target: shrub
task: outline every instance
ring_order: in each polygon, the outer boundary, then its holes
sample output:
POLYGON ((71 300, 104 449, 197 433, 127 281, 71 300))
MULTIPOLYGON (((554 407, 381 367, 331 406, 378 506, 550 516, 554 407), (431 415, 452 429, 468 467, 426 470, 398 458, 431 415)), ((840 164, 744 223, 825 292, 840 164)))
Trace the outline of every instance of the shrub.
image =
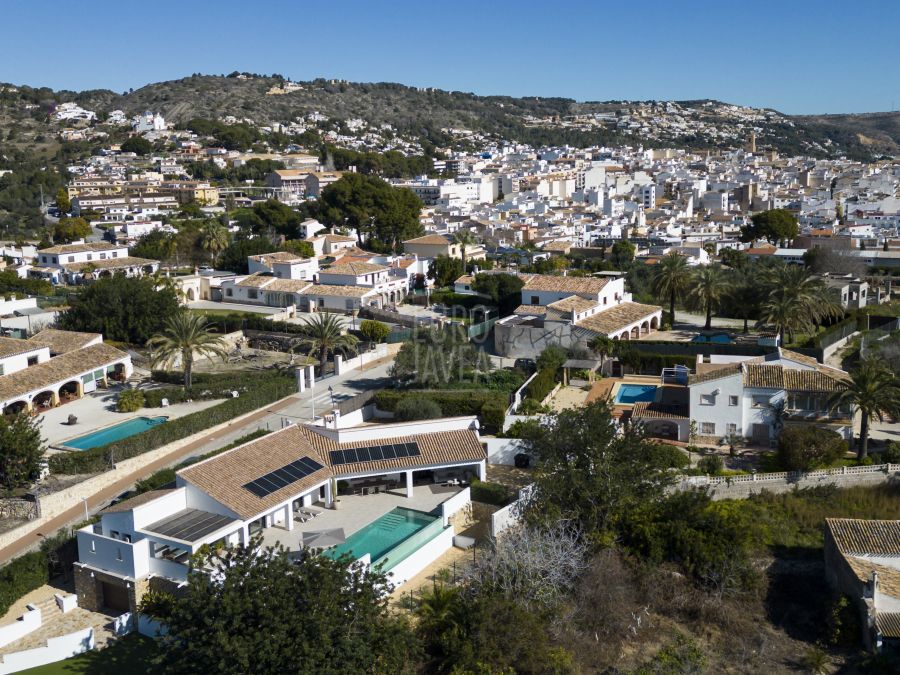
POLYGON ((25 554, 14 559, 0 570, 0 612, 5 614, 17 599, 49 582, 49 564, 47 556, 43 550, 25 554))
POLYGON ((781 433, 778 440, 777 454, 779 465, 784 471, 807 471, 831 464, 845 455, 847 451, 847 444, 837 432, 809 425, 786 427, 781 433))
POLYGON ((518 414, 523 415, 534 415, 549 413, 549 408, 545 406, 541 405, 540 401, 529 398, 525 398, 522 402, 517 411, 518 414))
POLYGON ((528 399, 540 402, 550 394, 556 385, 556 368, 546 367, 539 370, 536 376, 529 383, 526 395, 528 399))
POLYGON ((176 468, 166 468, 158 471, 143 479, 136 482, 134 491, 135 495, 162 488, 170 484, 174 484, 176 476, 176 468))
POLYGON ((504 433, 504 437, 508 438, 527 439, 532 438, 539 434, 541 426, 540 421, 536 419, 520 420, 514 421, 504 433))
POLYGON ((368 340, 372 342, 384 342, 390 332, 390 327, 380 321, 372 320, 363 320, 360 326, 360 333, 368 340))
POLYGON ((881 452, 881 461, 887 463, 895 464, 896 463, 900 464, 900 442, 894 441, 888 443, 886 448, 881 452))
POLYGON ((217 405, 155 426, 144 432, 106 445, 79 452, 61 453, 50 457, 48 461, 51 472, 59 474, 73 474, 92 473, 109 469, 115 462, 137 456, 216 425, 221 424, 278 400, 294 392, 296 386, 291 376, 276 375, 272 376, 257 376, 246 380, 238 398, 228 399, 217 405))
POLYGON ((683 469, 689 465, 690 459, 684 451, 677 447, 669 444, 659 443, 656 446, 661 462, 670 468, 683 469))
POLYGON ((375 396, 375 402, 378 409, 387 412, 395 412, 400 402, 408 398, 419 402, 425 398, 430 399, 439 405, 442 415, 448 417, 477 415, 483 424, 485 423, 481 418, 483 406, 489 401, 497 401, 505 407, 506 403, 506 395, 499 392, 480 390, 406 390, 386 389, 378 392, 375 396))
POLYGON ((504 506, 511 501, 511 495, 508 487, 501 484, 482 481, 477 479, 473 479, 470 485, 471 493, 471 499, 477 502, 499 506, 504 506))
POLYGON ((698 461, 698 468, 706 474, 715 475, 724 470, 724 461, 719 455, 709 455, 702 458, 698 461))
POLYGON ((500 400, 487 400, 481 408, 480 421, 485 430, 492 433, 496 433, 502 430, 506 414, 506 407, 500 400))
POLYGON ((141 390, 132 388, 122 391, 119 395, 117 399, 116 407, 119 412, 135 412, 145 405, 144 394, 141 390))
POLYGON ((440 405, 430 398, 419 398, 410 396, 400 401, 395 408, 394 413, 394 419, 398 421, 408 421, 434 419, 442 417, 442 411, 440 405))
POLYGON ((561 367, 568 357, 568 352, 560 345, 552 345, 545 348, 537 358, 536 363, 539 369, 548 369, 552 370, 554 374, 561 367))

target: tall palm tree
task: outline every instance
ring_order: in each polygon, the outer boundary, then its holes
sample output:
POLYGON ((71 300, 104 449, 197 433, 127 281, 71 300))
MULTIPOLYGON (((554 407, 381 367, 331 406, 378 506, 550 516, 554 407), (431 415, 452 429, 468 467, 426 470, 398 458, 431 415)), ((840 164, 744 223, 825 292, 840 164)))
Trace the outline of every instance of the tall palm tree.
POLYGON ((220 223, 214 220, 211 220, 204 223, 201 229, 201 234, 200 243, 202 248, 209 253, 211 261, 215 261, 218 255, 228 246, 230 238, 228 230, 220 223))
POLYGON ((222 336, 211 333, 205 316, 185 311, 181 311, 167 319, 161 332, 150 339, 147 344, 153 354, 151 360, 154 366, 161 365, 167 369, 172 368, 180 359, 184 375, 184 386, 189 390, 192 386, 192 372, 195 355, 220 358, 224 360, 227 356, 227 346, 222 336))
POLYGON ((685 257, 673 251, 663 257, 653 271, 652 288, 658 298, 669 300, 669 309, 670 321, 674 322, 674 316, 676 297, 685 291, 690 283, 691 273, 685 257))
POLYGON ((705 329, 709 331, 714 310, 730 288, 730 283, 720 264, 701 265, 692 272, 690 279, 691 288, 688 293, 688 297, 698 307, 704 310, 706 314, 705 329))
POLYGON ((605 361, 613 352, 616 347, 617 342, 605 335, 596 335, 588 341, 587 345, 589 349, 600 356, 601 360, 600 372, 602 373, 605 361))
POLYGON ((843 311, 822 280, 814 276, 803 267, 792 265, 779 265, 763 271, 762 280, 767 291, 762 304, 759 324, 773 326, 779 334, 783 342, 786 336, 792 340, 796 332, 804 331, 814 332, 819 324, 826 319, 841 316, 843 311))
POLYGON ((831 412, 843 407, 857 408, 860 414, 860 432, 857 441, 857 456, 860 461, 867 457, 868 445, 869 423, 876 419, 883 421, 885 415, 894 416, 900 415, 900 383, 891 370, 881 361, 870 358, 861 361, 857 368, 850 373, 850 378, 845 387, 834 393, 828 402, 831 412))
POLYGON ((354 352, 359 341, 355 336, 344 332, 341 323, 335 314, 320 312, 303 324, 307 336, 296 341, 296 346, 308 346, 312 352, 319 354, 321 372, 324 373, 329 354, 333 354, 337 352, 354 352))
POLYGON ((466 272, 466 253, 467 247, 473 247, 477 242, 472 232, 467 229, 459 229, 454 235, 453 239, 456 244, 460 246, 461 257, 463 265, 463 271, 466 272))

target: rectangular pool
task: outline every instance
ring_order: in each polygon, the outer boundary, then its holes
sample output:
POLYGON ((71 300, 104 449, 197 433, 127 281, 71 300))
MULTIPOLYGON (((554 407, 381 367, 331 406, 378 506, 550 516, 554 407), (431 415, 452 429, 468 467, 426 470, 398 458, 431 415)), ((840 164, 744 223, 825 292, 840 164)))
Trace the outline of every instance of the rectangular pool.
POLYGON ((334 558, 344 554, 351 554, 354 559, 358 559, 368 553, 373 566, 381 562, 386 562, 385 569, 390 569, 426 541, 420 541, 416 547, 409 551, 403 551, 390 556, 391 560, 383 560, 402 543, 406 542, 419 533, 437 523, 435 534, 440 533, 442 526, 439 516, 402 507, 397 507, 349 536, 345 542, 327 550, 324 554, 334 558))
POLYGON ((619 386, 614 399, 616 404, 633 404, 639 402, 651 402, 655 400, 657 385, 625 384, 619 384, 619 386))
POLYGON ((139 417, 87 434, 73 438, 63 442, 62 446, 79 450, 86 450, 108 444, 143 432, 153 427, 166 422, 167 418, 163 417, 139 417))

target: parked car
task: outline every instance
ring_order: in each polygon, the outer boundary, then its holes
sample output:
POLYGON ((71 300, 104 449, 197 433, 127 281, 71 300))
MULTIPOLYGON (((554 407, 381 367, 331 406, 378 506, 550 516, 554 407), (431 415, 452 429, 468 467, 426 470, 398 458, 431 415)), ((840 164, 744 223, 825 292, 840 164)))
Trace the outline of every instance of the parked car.
POLYGON ((530 358, 519 358, 515 360, 514 365, 515 368, 523 371, 530 374, 536 372, 537 368, 535 360, 530 358))

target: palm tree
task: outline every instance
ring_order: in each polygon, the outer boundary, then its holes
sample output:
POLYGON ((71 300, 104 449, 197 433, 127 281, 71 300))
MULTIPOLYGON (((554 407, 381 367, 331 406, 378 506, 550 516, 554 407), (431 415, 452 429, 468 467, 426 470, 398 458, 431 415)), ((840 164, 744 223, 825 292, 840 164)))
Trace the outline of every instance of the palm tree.
POLYGON ((814 332, 819 324, 825 319, 842 316, 843 311, 822 280, 814 276, 803 267, 791 265, 781 265, 765 270, 762 277, 768 291, 762 305, 759 324, 774 326, 783 341, 786 336, 792 340, 796 332, 803 331, 814 332))
POLYGON ((730 288, 730 284, 720 264, 711 264, 698 267, 691 275, 690 279, 691 287, 687 296, 699 307, 706 311, 705 329, 709 330, 711 326, 711 321, 714 310, 730 288))
POLYGON ((152 362, 154 366, 161 365, 168 370, 180 359, 184 375, 184 387, 191 390, 193 364, 195 355, 211 357, 216 356, 224 360, 227 356, 227 348, 223 337, 210 332, 206 317, 186 311, 181 311, 166 320, 162 332, 152 337, 146 345, 152 350, 152 362))
POLYGON ((228 246, 230 237, 228 231, 222 224, 215 220, 211 220, 204 223, 201 229, 201 236, 200 243, 202 248, 210 254, 211 261, 215 261, 218 255, 228 246))
POLYGON ((617 342, 605 335, 597 335, 588 341, 587 347, 600 356, 601 360, 600 372, 603 373, 603 366, 607 357, 611 355, 616 347, 617 342))
POLYGON ((689 285, 691 274, 685 257, 673 251, 663 257, 653 271, 652 286, 654 293, 660 298, 667 298, 669 302, 669 309, 670 321, 674 324, 674 316, 676 296, 682 293, 689 285))
POLYGON ((319 354, 321 373, 324 373, 329 354, 340 352, 354 351, 359 341, 356 337, 344 332, 341 323, 336 315, 328 313, 321 312, 306 321, 303 325, 307 336, 298 340, 295 346, 308 346, 312 352, 319 354))
POLYGON ((881 361, 872 358, 868 358, 861 361, 857 368, 850 373, 850 379, 843 388, 833 394, 829 401, 829 407, 832 412, 842 407, 857 408, 860 413, 860 432, 857 441, 857 458, 861 460, 867 457, 868 443, 869 423, 876 419, 883 421, 885 415, 896 416, 900 413, 900 384, 891 370, 881 361))
POLYGON ((474 246, 477 242, 472 232, 467 229, 459 229, 454 235, 453 239, 456 244, 460 246, 461 256, 464 274, 466 271, 466 251, 467 247, 474 246))
POLYGON ((733 307, 732 311, 742 318, 744 323, 743 330, 745 334, 749 332, 749 319, 753 316, 758 315, 760 310, 760 296, 763 291, 756 275, 750 269, 739 269, 732 273, 732 282, 728 295, 728 299, 733 307))

